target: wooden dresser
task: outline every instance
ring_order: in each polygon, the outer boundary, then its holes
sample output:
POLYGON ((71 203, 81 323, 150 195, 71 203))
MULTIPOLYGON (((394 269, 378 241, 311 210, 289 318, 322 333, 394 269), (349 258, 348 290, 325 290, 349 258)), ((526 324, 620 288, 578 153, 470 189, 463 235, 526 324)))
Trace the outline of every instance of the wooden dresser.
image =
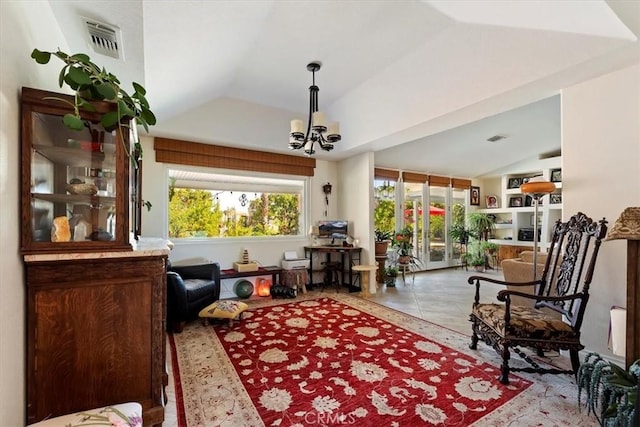
POLYGON ((166 262, 168 249, 121 252, 25 255, 27 295, 27 423, 34 423, 50 416, 58 416, 91 408, 131 401, 139 402, 143 408, 144 425, 158 425, 164 421, 164 387, 167 383, 165 360, 165 334, 166 262))

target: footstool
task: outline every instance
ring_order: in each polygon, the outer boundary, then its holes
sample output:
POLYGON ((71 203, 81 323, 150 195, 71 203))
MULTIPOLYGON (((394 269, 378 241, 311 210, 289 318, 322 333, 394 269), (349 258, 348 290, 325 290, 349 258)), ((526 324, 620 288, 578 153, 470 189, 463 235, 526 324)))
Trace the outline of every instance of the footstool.
POLYGON ((240 320, 243 312, 248 309, 248 305, 246 303, 232 300, 219 300, 202 309, 199 313, 199 317, 202 318, 205 323, 212 319, 228 319, 229 323, 229 327, 233 325, 233 320, 236 319, 240 320))

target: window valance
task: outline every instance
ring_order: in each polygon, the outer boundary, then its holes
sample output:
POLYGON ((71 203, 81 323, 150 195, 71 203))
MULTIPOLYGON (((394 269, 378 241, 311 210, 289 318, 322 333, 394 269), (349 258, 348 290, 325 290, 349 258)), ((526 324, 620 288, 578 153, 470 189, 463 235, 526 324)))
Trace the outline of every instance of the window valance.
POLYGON ((374 168, 374 179, 379 179, 386 180, 397 181, 400 175, 398 170, 393 170, 378 168, 374 168))
POLYGON ((156 137, 154 143, 156 162, 226 169, 285 174, 304 176, 313 176, 316 164, 316 160, 312 158, 273 153, 185 141, 166 138, 156 137))

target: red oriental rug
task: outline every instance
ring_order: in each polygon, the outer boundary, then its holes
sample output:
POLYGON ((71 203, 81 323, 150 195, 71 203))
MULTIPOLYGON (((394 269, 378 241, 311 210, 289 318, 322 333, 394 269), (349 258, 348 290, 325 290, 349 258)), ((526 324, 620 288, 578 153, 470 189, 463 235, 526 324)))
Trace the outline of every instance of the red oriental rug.
POLYGON ((505 404, 532 386, 533 382, 512 374, 510 386, 497 382, 498 364, 491 364, 477 357, 486 353, 459 350, 469 339, 449 330, 357 297, 339 294, 329 297, 261 302, 250 307, 243 319, 230 328, 223 323, 205 327, 199 322, 190 323, 181 334, 170 335, 179 426, 259 426, 353 425, 380 426, 426 425, 469 426, 482 419, 477 425, 496 425, 497 420, 516 419, 519 412, 536 404, 524 398, 519 405, 504 409, 505 404))

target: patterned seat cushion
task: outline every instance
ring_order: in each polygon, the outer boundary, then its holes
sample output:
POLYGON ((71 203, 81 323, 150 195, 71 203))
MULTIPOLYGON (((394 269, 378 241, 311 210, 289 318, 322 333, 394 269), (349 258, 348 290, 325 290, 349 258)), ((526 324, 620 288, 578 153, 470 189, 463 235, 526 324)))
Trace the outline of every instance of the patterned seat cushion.
POLYGON ((248 308, 247 304, 242 302, 230 300, 219 300, 204 308, 199 313, 199 317, 206 318, 233 319, 237 317, 248 308))
POLYGON ((539 310, 527 307, 514 305, 511 306, 511 317, 508 331, 505 331, 505 306, 501 304, 479 304, 472 309, 472 316, 474 316, 490 327, 498 334, 503 337, 528 339, 571 342, 579 343, 579 338, 570 325, 561 320, 550 316, 539 310))

